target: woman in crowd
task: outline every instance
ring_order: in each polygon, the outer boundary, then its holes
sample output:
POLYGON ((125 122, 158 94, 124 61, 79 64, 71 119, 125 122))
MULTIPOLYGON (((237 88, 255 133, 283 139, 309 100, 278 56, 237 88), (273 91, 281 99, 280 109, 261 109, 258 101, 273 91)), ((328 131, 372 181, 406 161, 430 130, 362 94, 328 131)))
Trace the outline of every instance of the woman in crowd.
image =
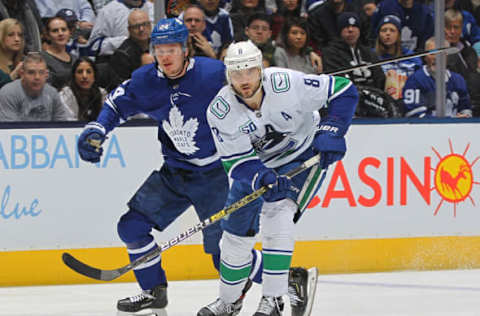
POLYGON ((48 82, 53 86, 59 90, 69 82, 72 66, 75 61, 75 57, 67 52, 67 43, 69 42, 71 35, 67 22, 63 17, 53 17, 48 20, 46 24, 46 38, 48 41, 42 54, 46 62, 49 69, 49 78, 48 82))
POLYGON ((286 20, 295 17, 301 17, 301 8, 302 0, 281 0, 278 11, 272 15, 272 38, 278 43, 281 41, 280 34, 284 24, 286 20))
MULTIPOLYGON (((378 28, 378 34, 375 47, 375 51, 377 55, 382 60, 395 57, 412 54, 413 52, 401 46, 401 21, 396 15, 386 15, 381 21, 378 28)), ((393 62, 381 66, 386 76, 385 91, 396 100, 402 98, 402 90, 406 82, 407 78, 422 66, 422 60, 418 57, 397 62, 393 62)))
POLYGON ((64 104, 70 109, 77 120, 84 121, 91 121, 96 120, 101 108, 107 93, 105 90, 97 85, 97 70, 95 65, 92 60, 87 57, 80 57, 73 65, 71 71, 71 77, 70 84, 64 87, 60 92, 60 96, 64 104))
POLYGON ((19 69, 21 68, 24 48, 25 43, 24 38, 23 28, 19 21, 11 18, 8 18, 0 21, 0 88, 7 83, 17 79, 19 76, 19 69))
POLYGON ((317 73, 317 71, 312 64, 309 53, 307 53, 307 48, 309 41, 309 35, 308 31, 307 20, 303 18, 292 17, 286 20, 282 29, 281 36, 283 47, 277 46, 274 56, 275 65, 300 71, 311 74, 317 73))

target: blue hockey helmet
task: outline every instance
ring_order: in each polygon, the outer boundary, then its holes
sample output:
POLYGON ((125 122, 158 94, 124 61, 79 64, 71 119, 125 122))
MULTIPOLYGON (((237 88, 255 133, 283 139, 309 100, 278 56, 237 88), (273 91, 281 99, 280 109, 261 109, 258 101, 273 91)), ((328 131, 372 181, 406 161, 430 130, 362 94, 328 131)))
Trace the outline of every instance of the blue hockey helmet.
POLYGON ((185 48, 188 37, 188 30, 183 21, 177 18, 166 18, 160 20, 155 26, 152 31, 151 36, 151 45, 165 44, 176 43, 181 43, 185 48))

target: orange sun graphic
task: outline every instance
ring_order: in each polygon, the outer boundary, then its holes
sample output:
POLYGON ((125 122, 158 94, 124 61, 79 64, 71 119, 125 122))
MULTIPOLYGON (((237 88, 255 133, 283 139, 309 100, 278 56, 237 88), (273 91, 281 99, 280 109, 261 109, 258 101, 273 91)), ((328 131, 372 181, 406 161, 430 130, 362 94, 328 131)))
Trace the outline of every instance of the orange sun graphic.
POLYGON ((438 215, 437 214, 444 201, 453 203, 454 211, 454 217, 456 217, 456 207, 457 203, 462 202, 468 197, 472 204, 475 206, 475 202, 470 195, 474 183, 480 186, 480 182, 474 181, 474 178, 472 168, 476 162, 480 159, 480 157, 476 157, 470 164, 466 158, 466 155, 470 146, 470 142, 466 147, 463 154, 454 153, 451 140, 449 139, 450 154, 442 157, 433 146, 432 149, 440 161, 439 162, 434 170, 434 187, 430 190, 436 190, 441 198, 441 200, 435 210, 434 215, 438 215))

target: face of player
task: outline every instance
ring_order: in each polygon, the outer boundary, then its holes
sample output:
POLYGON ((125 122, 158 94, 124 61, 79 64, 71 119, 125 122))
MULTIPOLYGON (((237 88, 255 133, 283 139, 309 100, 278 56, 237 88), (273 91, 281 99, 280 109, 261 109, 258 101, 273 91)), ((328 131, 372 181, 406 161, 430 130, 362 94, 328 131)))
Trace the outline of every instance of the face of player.
POLYGON ((8 31, 5 37, 4 42, 4 47, 8 50, 12 52, 17 52, 21 50, 23 40, 24 40, 22 31, 20 25, 13 25, 8 31))
POLYGON ((296 50, 300 50, 304 47, 306 43, 307 35, 306 31, 302 28, 298 26, 292 26, 289 31, 288 34, 288 41, 292 47, 296 50))
POLYGON ((380 42, 387 46, 391 46, 395 44, 397 42, 399 35, 399 33, 397 29, 393 24, 389 23, 385 23, 380 29, 379 32, 380 42))
POLYGON ((172 43, 170 44, 160 44, 154 46, 154 53, 157 60, 159 66, 162 70, 164 74, 168 77, 172 79, 177 78, 181 76, 185 73, 186 69, 185 60, 188 53, 188 49, 184 52, 180 43, 172 43))
POLYGON ((48 25, 48 37, 50 38, 51 42, 53 45, 63 47, 61 46, 66 46, 70 38, 70 31, 65 21, 61 19, 53 19, 48 25))
POLYGON ((77 84, 81 89, 85 90, 89 90, 92 86, 94 82, 95 78, 94 74, 94 70, 88 62, 82 61, 78 66, 75 71, 75 80, 77 84))
POLYGON ((341 36, 347 44, 351 46, 355 46, 357 42, 360 35, 360 30, 358 27, 349 25, 349 26, 343 28, 341 32, 341 36))
POLYGON ((21 80, 23 87, 28 95, 33 96, 39 96, 44 87, 48 77, 48 70, 45 62, 29 62, 24 64, 21 73, 22 80, 21 80))
POLYGON ((462 32, 462 23, 459 19, 455 21, 451 21, 448 25, 446 23, 445 28, 445 38, 449 43, 453 44, 457 44, 460 40, 462 32))
POLYGON ((229 77, 232 85, 236 93, 243 98, 249 98, 253 96, 258 89, 261 82, 260 78, 261 74, 261 71, 259 67, 250 68, 241 70, 237 70, 229 71, 229 77))

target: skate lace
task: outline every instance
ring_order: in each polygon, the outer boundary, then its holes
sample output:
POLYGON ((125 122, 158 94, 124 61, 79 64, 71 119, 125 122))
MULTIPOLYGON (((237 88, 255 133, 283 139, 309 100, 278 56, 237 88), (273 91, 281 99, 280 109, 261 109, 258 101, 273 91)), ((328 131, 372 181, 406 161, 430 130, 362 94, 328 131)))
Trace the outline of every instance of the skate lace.
POLYGON ((134 296, 129 297, 129 300, 133 303, 139 302, 144 300, 145 299, 155 299, 155 297, 154 296, 149 294, 145 292, 143 292, 139 294, 134 296))
POLYGON ((290 301, 291 305, 296 306, 300 303, 303 302, 303 298, 302 300, 298 295, 298 292, 295 285, 290 285, 288 288, 288 294, 290 301))
POLYGON ((263 296, 258 308, 257 312, 259 313, 263 313, 269 315, 270 315, 274 308, 277 308, 277 310, 280 310, 280 306, 278 304, 278 300, 272 297, 267 297, 263 296))
POLYGON ((234 311, 233 308, 233 304, 227 304, 223 302, 219 297, 216 301, 208 305, 208 308, 213 311, 217 313, 222 312, 232 313, 234 311))

